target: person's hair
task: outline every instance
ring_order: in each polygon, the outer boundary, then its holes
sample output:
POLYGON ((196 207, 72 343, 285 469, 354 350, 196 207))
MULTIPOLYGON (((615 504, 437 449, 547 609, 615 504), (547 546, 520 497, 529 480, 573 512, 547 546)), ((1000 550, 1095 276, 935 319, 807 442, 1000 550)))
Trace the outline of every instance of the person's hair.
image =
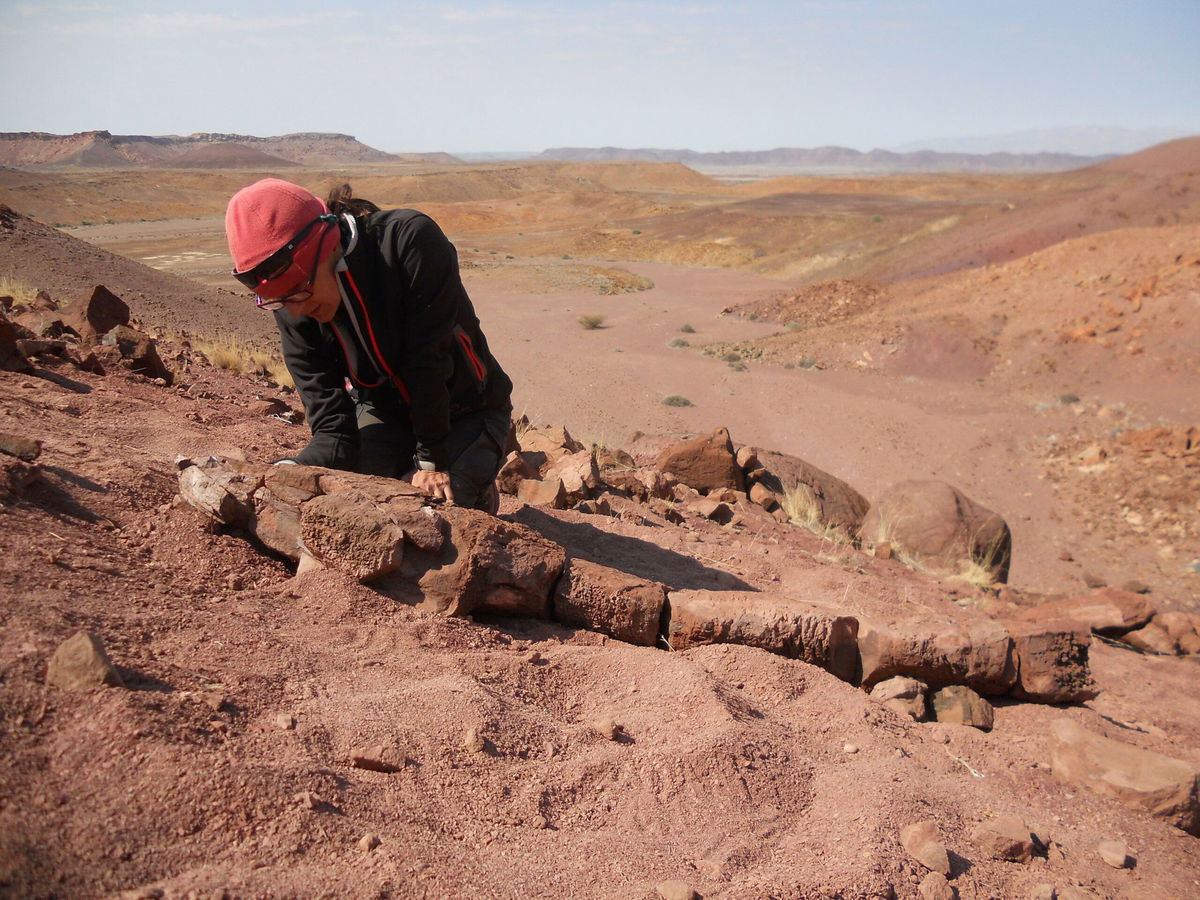
POLYGON ((332 188, 329 193, 326 202, 331 213, 338 215, 349 213, 354 216, 360 216, 380 211, 380 207, 368 200, 354 197, 351 186, 347 183, 343 183, 332 188))

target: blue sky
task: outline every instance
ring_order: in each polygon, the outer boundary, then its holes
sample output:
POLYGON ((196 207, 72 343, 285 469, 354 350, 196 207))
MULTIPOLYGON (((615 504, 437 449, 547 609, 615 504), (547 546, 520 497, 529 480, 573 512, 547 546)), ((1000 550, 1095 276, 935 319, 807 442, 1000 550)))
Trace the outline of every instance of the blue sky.
POLYGON ((0 131, 71 132, 92 129, 138 134, 344 132, 386 151, 503 151, 565 146, 665 147, 716 150, 839 144, 865 150, 927 139, 1090 124, 1135 128, 1168 127, 1200 133, 1200 0, 1006 0, 870 0, 714 3, 696 2, 385 2, 381 0, 209 2, 0 2, 0 131))

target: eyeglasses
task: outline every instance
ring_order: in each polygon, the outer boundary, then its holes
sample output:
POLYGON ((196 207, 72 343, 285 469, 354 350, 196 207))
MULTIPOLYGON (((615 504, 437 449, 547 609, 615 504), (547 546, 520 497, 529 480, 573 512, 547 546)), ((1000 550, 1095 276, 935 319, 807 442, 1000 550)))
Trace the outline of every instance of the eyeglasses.
POLYGON ((303 303, 309 300, 313 296, 312 286, 315 279, 317 268, 320 262, 319 254, 315 254, 312 269, 307 280, 301 283, 303 287, 282 298, 276 299, 265 299, 256 293, 255 300, 257 308, 269 311, 276 311, 282 309, 288 304, 303 303))
POLYGON ((233 271, 232 275, 242 284, 254 291, 263 284, 279 278, 292 267, 294 260, 294 250, 305 238, 314 227, 320 223, 329 223, 336 222, 336 216, 328 214, 317 217, 307 225, 283 247, 249 270, 243 272, 233 271))

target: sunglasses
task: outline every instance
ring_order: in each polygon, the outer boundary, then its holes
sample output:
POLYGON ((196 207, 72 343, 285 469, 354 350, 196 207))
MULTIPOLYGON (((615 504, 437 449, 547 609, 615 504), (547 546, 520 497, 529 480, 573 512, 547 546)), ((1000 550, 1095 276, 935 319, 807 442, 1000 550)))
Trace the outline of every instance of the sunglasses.
POLYGON ((313 267, 307 280, 302 283, 303 287, 282 298, 274 299, 266 299, 256 294, 255 299, 257 308, 269 311, 277 311, 289 304, 303 303, 308 301, 313 296, 312 286, 315 279, 317 267, 321 261, 314 256, 313 267))
POLYGON ((307 225, 285 245, 251 269, 244 272, 233 271, 232 275, 239 283, 254 291, 263 284, 281 277, 292 267, 294 260, 294 251, 317 224, 336 222, 336 216, 327 214, 318 217, 307 225))

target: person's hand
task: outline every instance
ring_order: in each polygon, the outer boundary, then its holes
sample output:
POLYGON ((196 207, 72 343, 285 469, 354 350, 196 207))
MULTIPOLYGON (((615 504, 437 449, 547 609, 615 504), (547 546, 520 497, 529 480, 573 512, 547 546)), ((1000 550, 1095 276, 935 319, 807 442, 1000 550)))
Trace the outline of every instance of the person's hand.
POLYGON ((412 484, 426 495, 434 499, 443 499, 453 504, 454 500, 449 472, 416 470, 412 478, 412 484))

